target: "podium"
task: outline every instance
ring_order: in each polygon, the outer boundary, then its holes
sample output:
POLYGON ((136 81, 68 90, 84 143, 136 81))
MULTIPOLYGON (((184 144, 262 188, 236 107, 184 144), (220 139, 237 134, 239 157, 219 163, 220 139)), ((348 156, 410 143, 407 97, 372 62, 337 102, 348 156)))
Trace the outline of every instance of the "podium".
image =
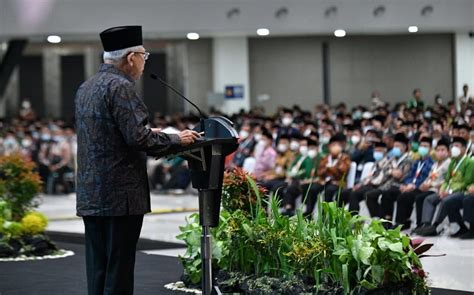
POLYGON ((218 116, 200 120, 202 121, 193 129, 198 132, 204 132, 204 136, 200 138, 194 143, 190 145, 171 149, 159 150, 148 152, 148 155, 156 157, 181 157, 187 160, 191 175, 192 186, 199 191, 199 205, 200 225, 202 226, 201 247, 202 269, 202 290, 204 295, 213 294, 220 294, 218 288, 214 286, 212 272, 212 252, 210 227, 216 227, 219 223, 219 218, 222 190, 225 157, 236 150, 238 147, 238 135, 231 121, 224 117, 218 116))

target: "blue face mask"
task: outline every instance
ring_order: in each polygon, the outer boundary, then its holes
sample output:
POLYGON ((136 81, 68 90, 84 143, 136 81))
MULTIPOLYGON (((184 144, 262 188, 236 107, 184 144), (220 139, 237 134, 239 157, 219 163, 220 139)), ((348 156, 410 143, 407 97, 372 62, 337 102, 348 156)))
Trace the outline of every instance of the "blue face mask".
POLYGON ((400 148, 396 147, 394 147, 391 152, 392 156, 396 157, 400 157, 401 156, 401 152, 400 148))
POLYGON ((429 148, 421 146, 421 147, 418 148, 418 153, 421 155, 419 156, 425 157, 429 152, 429 148))
POLYGON ((382 158, 383 160, 384 154, 385 153, 378 151, 374 151, 373 153, 373 157, 375 160, 376 161, 380 161, 382 158))

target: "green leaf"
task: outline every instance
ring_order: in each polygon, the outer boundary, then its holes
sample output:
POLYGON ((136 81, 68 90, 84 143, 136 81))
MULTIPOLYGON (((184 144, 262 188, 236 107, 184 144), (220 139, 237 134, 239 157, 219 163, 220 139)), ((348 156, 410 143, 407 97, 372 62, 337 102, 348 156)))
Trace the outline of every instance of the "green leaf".
POLYGON ((402 244, 401 242, 397 242, 395 243, 390 243, 388 246, 391 251, 396 252, 402 254, 404 254, 403 247, 402 248, 402 244))

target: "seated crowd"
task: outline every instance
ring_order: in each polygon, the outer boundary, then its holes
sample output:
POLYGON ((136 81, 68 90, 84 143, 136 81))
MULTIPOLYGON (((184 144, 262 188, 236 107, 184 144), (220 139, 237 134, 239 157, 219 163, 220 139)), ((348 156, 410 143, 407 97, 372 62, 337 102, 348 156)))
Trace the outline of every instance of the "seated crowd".
POLYGON ((457 223, 459 229, 450 236, 466 239, 474 239, 474 160, 472 156, 474 149, 474 104, 463 104, 461 112, 457 112, 454 103, 443 106, 438 98, 434 106, 427 107, 420 97, 421 93, 418 89, 414 91, 414 98, 407 103, 401 103, 392 108, 378 100, 376 105, 370 107, 358 106, 350 110, 343 103, 333 108, 325 105, 317 105, 314 112, 304 111, 297 106, 279 109, 273 117, 264 116, 258 109, 248 113, 242 113, 231 119, 238 124, 240 142, 239 149, 228 159, 227 168, 241 167, 255 176, 258 182, 280 200, 283 214, 292 215, 301 202, 305 217, 312 218, 318 197, 326 201, 336 201, 341 206, 347 206, 352 214, 359 214, 361 201, 365 202, 371 217, 389 220, 383 224, 388 227, 401 226, 403 230, 412 229, 414 233, 425 236, 436 236, 444 229, 441 225, 446 218, 452 223, 457 223), (410 220, 415 207, 415 220, 410 220))
MULTIPOLYGON (((305 217, 312 218, 319 197, 327 201, 336 201, 341 206, 347 206, 354 215, 359 213, 360 203, 364 201, 371 216, 391 221, 385 226, 400 226, 404 229, 413 229, 416 234, 428 236, 439 235, 446 217, 452 223, 457 223, 459 230, 452 236, 470 239, 474 238, 474 160, 472 156, 474 149, 474 106, 470 100, 459 105, 452 103, 444 105, 438 96, 433 106, 426 106, 421 97, 420 89, 416 89, 408 103, 400 103, 392 107, 374 96, 371 106, 359 106, 349 109, 342 103, 334 107, 319 105, 311 112, 296 106, 292 108, 280 108, 273 116, 266 116, 261 108, 255 108, 248 112, 241 111, 230 118, 239 132, 239 149, 227 158, 226 168, 241 167, 255 176, 260 184, 281 200, 282 213, 293 216, 298 205, 303 204, 305 217), (415 208, 415 220, 411 220, 415 208)), ((8 121, 0 121, 0 156, 19 153, 35 162, 45 186, 45 193, 66 193, 74 191, 74 177, 77 142, 73 127, 60 120, 37 120, 33 112, 22 110, 18 118, 8 121)), ((186 162, 182 159, 149 159, 147 164, 151 190, 186 190, 191 182, 186 162)), ((163 129, 171 127, 181 130, 192 127, 199 121, 199 117, 178 115, 166 116, 156 113, 151 120, 152 127, 163 129)), ((211 110, 211 115, 220 115, 218 111, 211 110)))

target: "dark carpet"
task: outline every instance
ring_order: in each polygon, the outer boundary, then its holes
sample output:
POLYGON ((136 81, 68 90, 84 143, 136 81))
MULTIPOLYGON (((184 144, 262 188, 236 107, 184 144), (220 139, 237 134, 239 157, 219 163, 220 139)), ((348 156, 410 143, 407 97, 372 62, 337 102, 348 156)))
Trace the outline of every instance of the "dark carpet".
MULTIPOLYGON (((49 260, 17 262, 0 262, 0 295, 82 295, 87 294, 86 285, 84 246, 79 244, 75 244, 58 242, 57 244, 60 248, 74 251, 75 255, 70 257, 49 260)), ((182 272, 182 267, 177 258, 154 255, 148 255, 137 251, 135 274, 135 294, 141 295, 174 294, 184 294, 181 292, 171 291, 164 288, 165 284, 178 281, 182 272)))
MULTIPOLYGON (((81 237, 56 234, 50 234, 60 248, 74 251, 75 255, 70 257, 50 260, 17 262, 0 262, 0 295, 80 295, 87 294, 86 284, 84 248, 83 244, 74 242, 81 242, 81 237)), ((177 295, 186 293, 167 290, 163 285, 180 280, 183 269, 177 258, 145 254, 137 251, 135 274, 135 295, 177 295)), ((140 250, 149 249, 166 249, 183 247, 179 244, 165 243, 147 240, 142 240, 139 244, 140 250)), ((474 293, 460 291, 432 288, 432 295, 465 295, 474 293)))

